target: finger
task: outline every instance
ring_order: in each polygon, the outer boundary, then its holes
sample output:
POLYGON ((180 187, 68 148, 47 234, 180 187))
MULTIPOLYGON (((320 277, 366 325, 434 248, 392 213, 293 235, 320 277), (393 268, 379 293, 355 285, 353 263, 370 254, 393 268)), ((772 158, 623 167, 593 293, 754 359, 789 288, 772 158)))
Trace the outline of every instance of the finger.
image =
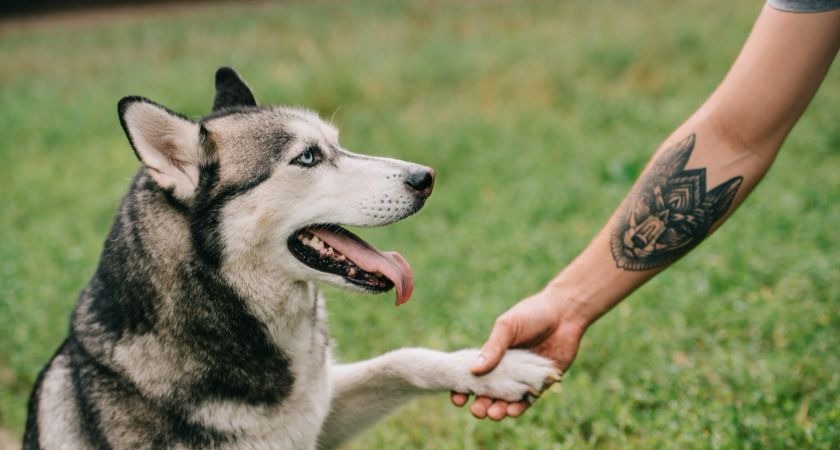
POLYGON ((506 411, 506 415, 510 417, 518 417, 524 413, 528 409, 528 405, 522 402, 516 402, 514 403, 510 403, 507 407, 506 411))
POLYGON ((496 421, 500 421, 506 417, 506 411, 508 406, 507 402, 501 400, 497 400, 489 407, 487 411, 487 415, 491 420, 496 421))
POLYGON ((451 392, 450 397, 451 402, 457 407, 461 407, 465 405, 469 399, 468 395, 456 392, 451 392))
POLYGON ((492 399, 488 397, 481 396, 477 396, 470 407, 470 411, 475 418, 482 419, 487 416, 487 410, 492 403, 492 399))
POLYGON ((513 341, 513 335, 512 328, 507 321, 497 320, 494 325, 493 329, 490 336, 482 348, 478 357, 469 370, 476 375, 481 375, 490 371, 497 365, 502 358, 505 352, 510 346, 513 341))

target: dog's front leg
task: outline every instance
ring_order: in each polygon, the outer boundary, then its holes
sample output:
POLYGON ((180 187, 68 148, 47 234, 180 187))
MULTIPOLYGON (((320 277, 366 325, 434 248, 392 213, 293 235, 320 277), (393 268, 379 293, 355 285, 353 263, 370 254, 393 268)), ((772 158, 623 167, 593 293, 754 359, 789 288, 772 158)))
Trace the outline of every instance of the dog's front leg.
POLYGON ((444 391, 454 391, 484 395, 511 401, 519 401, 527 394, 536 395, 548 384, 559 379, 559 374, 550 360, 524 350, 509 350, 495 370, 483 376, 472 375, 468 368, 478 355, 478 350, 466 350, 450 353, 421 348, 407 348, 394 351, 369 360, 348 364, 336 365, 331 368, 331 377, 333 381, 333 396, 330 413, 319 437, 319 448, 335 448, 354 434, 378 421, 410 398, 419 394, 444 391))

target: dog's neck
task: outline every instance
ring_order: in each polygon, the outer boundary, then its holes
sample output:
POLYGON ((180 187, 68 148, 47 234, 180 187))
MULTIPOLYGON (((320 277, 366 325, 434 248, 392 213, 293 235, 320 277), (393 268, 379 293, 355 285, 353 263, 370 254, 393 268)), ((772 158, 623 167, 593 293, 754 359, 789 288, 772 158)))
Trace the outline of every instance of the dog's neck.
POLYGON ((227 399, 256 404, 274 404, 291 393, 295 375, 307 375, 323 366, 326 360, 326 343, 322 305, 316 287, 310 283, 292 282, 272 277, 267 268, 250 265, 244 260, 230 259, 217 266, 198 257, 190 239, 189 217, 169 205, 164 193, 153 188, 141 172, 121 205, 104 249, 99 268, 81 296, 73 324, 74 334, 82 348, 88 349, 91 357, 151 396, 200 403, 202 398, 227 399), (202 385, 177 385, 175 380, 196 378, 177 376, 182 371, 203 372, 202 385), (146 373, 139 367, 150 354, 154 356, 156 373, 146 373))

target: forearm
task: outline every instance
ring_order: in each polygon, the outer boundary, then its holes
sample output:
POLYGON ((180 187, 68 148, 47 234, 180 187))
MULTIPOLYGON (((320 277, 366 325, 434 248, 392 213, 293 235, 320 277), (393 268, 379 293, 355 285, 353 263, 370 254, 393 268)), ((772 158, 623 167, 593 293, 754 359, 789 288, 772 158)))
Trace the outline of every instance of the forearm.
POLYGON ((840 44, 840 11, 812 15, 784 13, 765 7, 741 53, 724 81, 702 107, 660 146, 631 192, 585 250, 546 287, 547 297, 563 303, 564 319, 586 327, 636 289, 692 249, 721 225, 744 200, 768 170, 786 136, 813 96, 829 67, 840 44))
POLYGON ((564 308, 572 317, 587 326, 640 286, 694 248, 724 222, 762 178, 772 163, 778 147, 758 152, 743 152, 721 136, 720 132, 707 122, 688 123, 694 131, 667 141, 655 155, 645 171, 617 210, 581 254, 546 287, 557 295, 550 296, 567 303, 564 308))

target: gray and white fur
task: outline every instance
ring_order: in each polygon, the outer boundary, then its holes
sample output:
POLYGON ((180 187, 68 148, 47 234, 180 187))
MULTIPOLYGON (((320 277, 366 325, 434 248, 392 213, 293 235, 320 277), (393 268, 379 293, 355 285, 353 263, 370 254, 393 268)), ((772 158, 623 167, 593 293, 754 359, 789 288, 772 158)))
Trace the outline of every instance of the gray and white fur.
POLYGON ((524 351, 509 351, 496 370, 478 378, 467 370, 478 351, 442 352, 418 348, 403 348, 363 362, 336 365, 330 355, 324 303, 317 286, 319 282, 362 292, 382 292, 409 280, 399 266, 403 279, 392 280, 337 257, 313 238, 322 229, 380 263, 396 258, 378 253, 337 225, 372 227, 392 223, 419 211, 431 191, 435 172, 418 164, 351 153, 339 145, 337 130, 310 111, 290 107, 258 107, 250 90, 232 69, 220 68, 216 75, 216 93, 212 113, 195 122, 143 97, 126 97, 119 102, 119 119, 142 166, 117 211, 97 269, 77 301, 68 337, 40 374, 30 400, 24 449, 103 449, 150 448, 302 449, 335 448, 418 393, 455 390, 515 401, 536 393, 559 376, 549 360, 524 351))

